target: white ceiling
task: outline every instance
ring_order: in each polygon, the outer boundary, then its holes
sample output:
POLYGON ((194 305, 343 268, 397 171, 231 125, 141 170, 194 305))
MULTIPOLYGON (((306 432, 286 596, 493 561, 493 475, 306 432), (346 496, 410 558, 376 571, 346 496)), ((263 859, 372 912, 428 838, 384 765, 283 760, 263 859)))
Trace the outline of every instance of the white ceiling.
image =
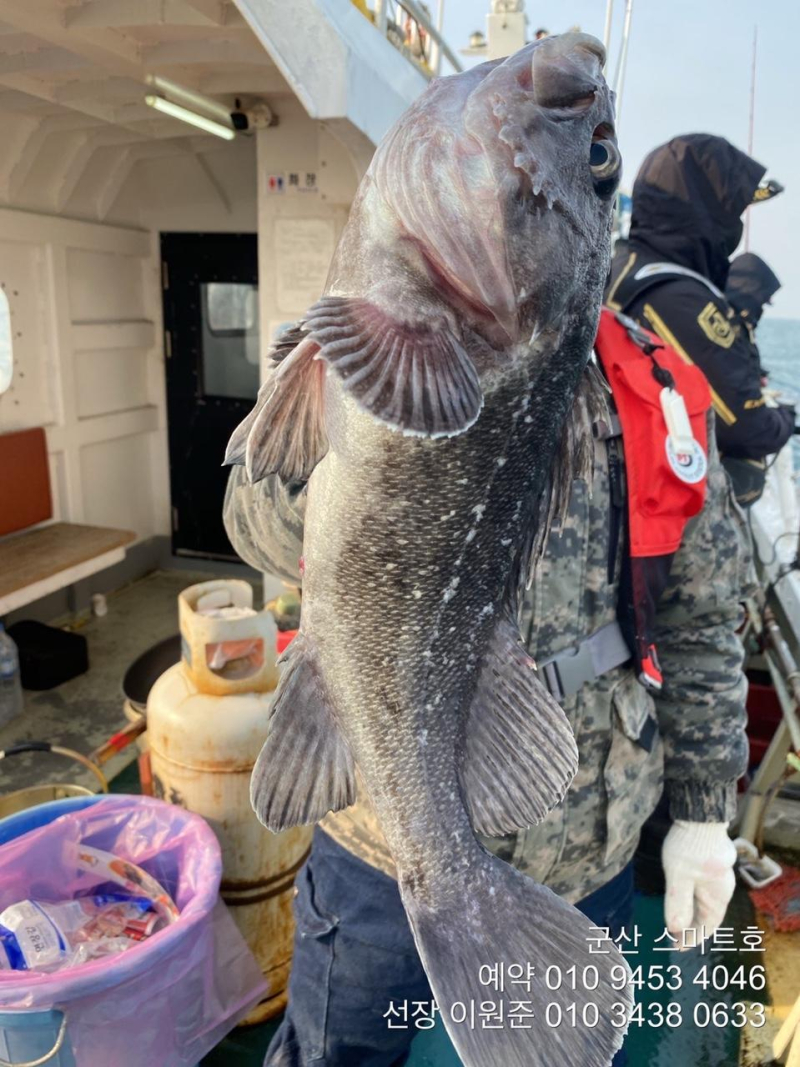
POLYGON ((232 106, 237 96, 246 104, 260 98, 280 109, 280 99, 292 96, 291 89, 230 0, 0 0, 0 204, 66 214, 81 191, 91 189, 91 201, 72 212, 102 219, 108 217, 117 194, 137 161, 173 155, 201 157, 211 149, 222 151, 226 143, 207 136, 180 121, 156 113, 144 104, 147 74, 161 75, 232 106))

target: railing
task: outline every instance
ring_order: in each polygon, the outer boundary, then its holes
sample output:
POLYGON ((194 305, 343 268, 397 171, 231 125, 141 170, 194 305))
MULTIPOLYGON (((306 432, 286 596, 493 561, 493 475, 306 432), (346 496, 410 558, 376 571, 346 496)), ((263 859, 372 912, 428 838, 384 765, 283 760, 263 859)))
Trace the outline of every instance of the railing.
POLYGON ((441 22, 444 0, 438 0, 437 27, 433 23, 426 9, 414 0, 375 0, 374 11, 369 9, 364 0, 352 0, 355 4, 375 25, 378 31, 422 70, 428 78, 440 75, 443 58, 457 72, 463 70, 462 65, 441 34, 441 22))

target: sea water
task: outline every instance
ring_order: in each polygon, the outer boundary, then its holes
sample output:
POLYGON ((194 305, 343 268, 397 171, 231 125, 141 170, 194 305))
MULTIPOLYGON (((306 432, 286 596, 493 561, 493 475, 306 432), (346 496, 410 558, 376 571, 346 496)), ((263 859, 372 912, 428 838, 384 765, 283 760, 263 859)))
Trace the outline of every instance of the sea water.
MULTIPOLYGON (((760 322, 757 331, 757 338, 762 364, 769 372, 769 387, 779 391, 779 400, 797 404, 798 410, 797 421, 800 425, 800 320, 771 318, 767 317, 760 322)), ((793 439, 794 464, 796 470, 800 470, 800 436, 793 439)))

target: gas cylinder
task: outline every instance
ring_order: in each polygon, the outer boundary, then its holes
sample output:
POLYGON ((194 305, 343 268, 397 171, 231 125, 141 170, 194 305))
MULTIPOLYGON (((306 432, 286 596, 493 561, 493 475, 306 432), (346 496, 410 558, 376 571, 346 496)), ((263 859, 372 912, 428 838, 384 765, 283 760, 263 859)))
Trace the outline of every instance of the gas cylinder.
POLYGON ((244 1019, 245 1026, 270 1018, 284 1008, 294 933, 292 906, 294 878, 310 849, 312 829, 304 826, 273 835, 259 823, 249 804, 250 774, 267 735, 269 709, 277 680, 275 622, 269 612, 252 612, 253 590, 246 581, 221 580, 201 583, 184 590, 178 597, 182 658, 155 681, 147 700, 147 728, 155 794, 203 816, 215 831, 222 847, 223 871, 222 896, 269 983, 269 996, 244 1019))

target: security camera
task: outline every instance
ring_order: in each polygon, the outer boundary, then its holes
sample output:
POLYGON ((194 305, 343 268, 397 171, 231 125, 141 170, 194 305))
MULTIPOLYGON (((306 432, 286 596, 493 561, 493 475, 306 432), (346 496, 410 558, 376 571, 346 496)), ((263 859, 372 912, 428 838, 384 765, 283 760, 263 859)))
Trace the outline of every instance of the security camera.
POLYGON ((248 132, 269 127, 277 124, 277 118, 265 102, 257 102, 243 109, 238 99, 235 108, 230 115, 233 128, 240 132, 248 132))

